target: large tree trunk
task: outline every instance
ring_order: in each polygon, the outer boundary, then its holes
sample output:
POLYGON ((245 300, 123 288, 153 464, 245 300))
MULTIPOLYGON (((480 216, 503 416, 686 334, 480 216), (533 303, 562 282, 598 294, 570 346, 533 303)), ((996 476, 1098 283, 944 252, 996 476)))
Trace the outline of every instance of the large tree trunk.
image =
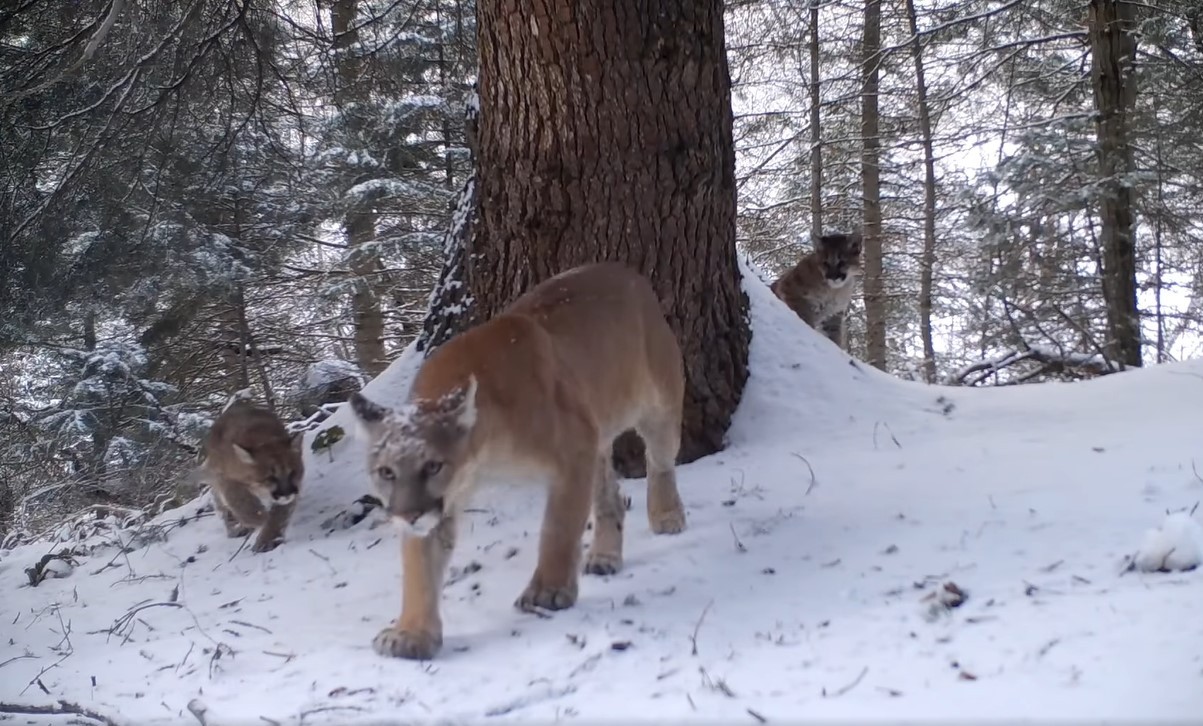
MULTIPOLYGON (((370 245, 376 240, 375 212, 370 202, 359 202, 346 212, 344 228, 350 250, 349 267, 355 278, 352 305, 354 320, 354 345, 359 367, 374 378, 388 366, 384 341, 385 327, 377 281, 377 255, 370 245)), ((331 7, 331 26, 339 83, 335 100, 347 113, 347 124, 353 132, 361 123, 363 109, 353 107, 363 100, 362 63, 357 54, 358 32, 356 24, 358 0, 336 0, 331 7)))
POLYGON ((1108 314, 1109 335, 1108 354, 1126 366, 1142 366, 1140 314, 1138 308, 1134 232, 1134 194, 1130 179, 1133 168, 1133 154, 1128 138, 1128 119, 1135 105, 1136 91, 1133 69, 1137 42, 1133 34, 1134 10, 1130 3, 1117 0, 1091 0, 1089 14, 1090 39, 1092 59, 1092 81, 1095 103, 1100 185, 1102 190, 1100 205, 1101 242, 1103 249, 1103 292, 1108 314))
MULTIPOLYGON (((726 63, 722 0, 665 0, 653 12, 639 0, 582 0, 570 4, 538 0, 481 0, 478 4, 480 109, 475 182, 471 212, 456 216, 472 222, 463 238, 468 252, 449 244, 449 254, 459 254, 475 320, 487 320, 531 286, 573 266, 601 260, 620 260, 644 272, 655 287, 684 353, 687 384, 680 462, 718 451, 746 380, 750 333, 735 249, 735 191, 730 80, 726 63)), ((616 459, 624 474, 637 475, 643 468, 627 442, 616 459)), ((433 329, 449 316, 435 309, 433 329)))
POLYGON ((918 34, 917 18, 914 0, 906 0, 906 9, 912 41, 911 48, 916 77, 916 90, 921 138, 924 156, 924 238, 920 266, 921 273, 919 306, 920 314, 920 331, 924 357, 922 368, 924 378, 929 384, 936 381, 936 363, 932 330, 933 278, 935 261, 936 185, 932 124, 929 106, 921 41, 918 34))
POLYGON ((820 58, 819 11, 821 0, 811 0, 809 9, 810 33, 808 41, 809 53, 809 90, 810 144, 811 184, 810 195, 811 217, 811 235, 816 242, 822 235, 823 227, 822 192, 823 172, 821 143, 822 139, 821 129, 820 58))
POLYGON ((879 158, 880 154, 878 89, 881 54, 881 15, 880 0, 865 0, 862 52, 862 114, 861 125, 862 145, 863 243, 864 265, 863 292, 866 316, 866 359, 872 366, 885 370, 887 362, 886 334, 886 312, 885 307, 879 158))

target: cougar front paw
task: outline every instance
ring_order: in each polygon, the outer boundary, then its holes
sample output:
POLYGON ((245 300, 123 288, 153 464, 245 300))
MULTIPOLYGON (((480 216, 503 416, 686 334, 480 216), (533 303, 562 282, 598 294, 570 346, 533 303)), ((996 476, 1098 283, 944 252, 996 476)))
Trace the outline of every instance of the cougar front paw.
POLYGON ((586 560, 584 568, 584 572, 588 574, 599 575, 613 575, 620 571, 622 564, 622 559, 621 555, 611 553, 599 552, 590 552, 586 560))
POLYGON ((525 612, 532 612, 539 608, 549 610, 562 610, 573 606, 577 600, 578 590, 576 585, 552 587, 531 583, 514 604, 517 608, 525 612))
POLYGON ((431 660, 440 649, 442 645, 442 633, 421 631, 404 631, 389 627, 379 632, 373 640, 373 649, 379 654, 386 657, 399 658, 413 660, 431 660))
POLYGON ((244 538, 251 534, 254 528, 252 527, 239 524, 227 524, 226 527, 227 536, 230 538, 244 538))
POLYGON ((271 551, 283 543, 283 536, 278 536, 268 538, 260 537, 252 544, 251 551, 257 553, 261 553, 271 551))
POLYGON ((650 527, 653 533, 658 535, 663 534, 677 534, 683 531, 686 527, 686 522, 685 513, 683 509, 669 510, 649 515, 649 521, 650 527))

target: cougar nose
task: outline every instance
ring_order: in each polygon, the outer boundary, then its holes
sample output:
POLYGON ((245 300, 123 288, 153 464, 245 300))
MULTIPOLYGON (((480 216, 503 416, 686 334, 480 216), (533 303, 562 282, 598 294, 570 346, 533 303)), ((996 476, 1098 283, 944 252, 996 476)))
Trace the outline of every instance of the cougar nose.
POLYGON ((273 496, 279 498, 285 498, 295 496, 298 492, 296 484, 290 479, 277 479, 274 481, 273 496))

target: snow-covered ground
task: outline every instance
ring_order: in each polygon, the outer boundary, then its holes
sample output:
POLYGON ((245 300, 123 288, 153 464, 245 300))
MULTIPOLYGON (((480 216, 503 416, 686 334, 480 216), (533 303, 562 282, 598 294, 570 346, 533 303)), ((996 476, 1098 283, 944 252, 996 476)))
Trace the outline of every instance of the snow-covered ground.
MULTIPOLYGON (((372 652, 370 641, 399 611, 398 535, 371 516, 346 530, 322 525, 367 490, 360 443, 349 437, 308 458, 306 487, 286 544, 259 556, 228 539, 212 515, 171 528, 160 542, 97 549, 68 574, 30 587, 24 571, 52 548, 48 542, 5 552, 0 568, 0 707, 75 704, 118 723, 293 724, 399 721, 714 719, 728 720, 1073 717, 1197 721, 1203 711, 1203 571, 1145 571, 1189 565, 1189 548, 1199 548, 1203 474, 1203 362, 1171 365, 1084 382, 983 390, 928 387, 896 380, 853 361, 802 324, 754 278, 746 283, 753 311, 752 373, 726 451, 678 470, 690 524, 679 537, 654 537, 647 531, 641 481, 623 483, 632 500, 624 570, 614 577, 584 577, 577 607, 543 619, 512 608, 533 567, 541 510, 539 489, 516 487, 488 489, 475 504, 444 593, 445 650, 429 664, 385 659, 372 652)), ((367 395, 389 404, 401 399, 414 363, 406 356, 368 386, 367 395)), ((208 509, 206 497, 156 520, 168 524, 208 509)), ((129 530, 95 536, 91 544, 135 537, 129 530)), ((324 425, 352 428, 341 411, 324 425)))

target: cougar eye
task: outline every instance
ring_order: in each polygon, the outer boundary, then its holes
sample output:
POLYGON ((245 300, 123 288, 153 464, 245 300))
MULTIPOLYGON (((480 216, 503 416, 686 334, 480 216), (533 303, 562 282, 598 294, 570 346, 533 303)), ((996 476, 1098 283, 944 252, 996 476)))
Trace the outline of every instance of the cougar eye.
POLYGON ((377 470, 377 475, 381 478, 387 481, 392 481, 395 477, 394 472, 390 468, 386 467, 379 467, 377 470))
POLYGON ((427 461, 422 468, 422 475, 426 478, 434 477, 443 467, 443 462, 439 461, 427 461))

